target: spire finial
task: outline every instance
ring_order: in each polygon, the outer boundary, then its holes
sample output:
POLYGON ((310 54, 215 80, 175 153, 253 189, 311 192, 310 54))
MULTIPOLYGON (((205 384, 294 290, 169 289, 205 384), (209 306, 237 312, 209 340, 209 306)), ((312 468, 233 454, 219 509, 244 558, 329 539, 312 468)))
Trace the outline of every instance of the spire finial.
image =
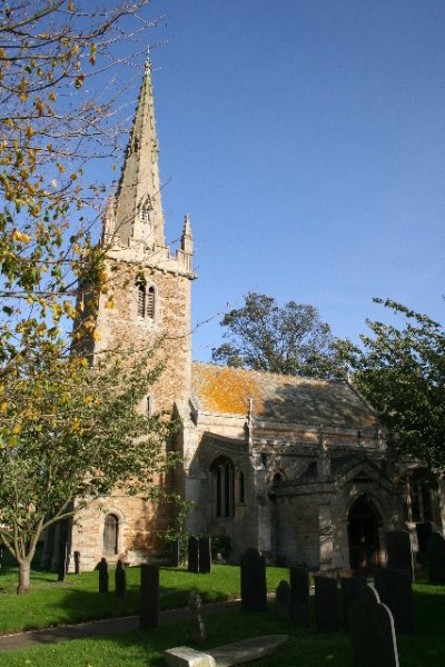
POLYGON ((147 49, 145 64, 145 69, 149 69, 151 66, 150 50, 150 46, 148 44, 147 49))

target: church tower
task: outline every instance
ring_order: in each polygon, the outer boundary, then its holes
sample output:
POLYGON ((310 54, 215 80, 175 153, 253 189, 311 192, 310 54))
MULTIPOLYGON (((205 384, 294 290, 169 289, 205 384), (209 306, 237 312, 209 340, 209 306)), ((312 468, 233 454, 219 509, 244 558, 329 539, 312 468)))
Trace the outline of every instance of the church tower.
MULTIPOLYGON (((189 397, 191 380, 191 282, 195 277, 192 270, 193 240, 189 217, 185 217, 179 248, 173 255, 165 241, 158 159, 158 143, 156 135, 150 61, 147 61, 121 176, 115 195, 110 199, 103 228, 102 243, 106 251, 107 293, 99 295, 94 336, 90 347, 94 363, 106 352, 147 351, 155 346, 154 357, 148 362, 153 366, 160 361, 164 369, 139 409, 150 412, 165 412, 172 415, 176 402, 183 402, 189 397)), ((70 553, 79 552, 82 569, 93 569, 103 556, 111 563, 120 557, 130 564, 136 564, 158 551, 160 530, 166 529, 170 510, 138 496, 129 496, 118 490, 101 502, 93 501, 80 516, 80 528, 72 527, 70 553)))
POLYGON ((121 176, 115 196, 110 200, 104 225, 103 244, 107 248, 109 285, 109 293, 100 296, 94 350, 95 358, 101 351, 132 347, 143 350, 156 342, 162 341, 156 357, 166 368, 152 389, 153 393, 146 402, 150 410, 171 412, 174 402, 189 396, 191 373, 191 281, 195 277, 192 270, 193 240, 189 217, 185 217, 179 248, 173 256, 165 242, 164 220, 161 199, 161 187, 158 162, 158 142, 156 134, 150 60, 147 60, 135 116, 126 152, 121 176))

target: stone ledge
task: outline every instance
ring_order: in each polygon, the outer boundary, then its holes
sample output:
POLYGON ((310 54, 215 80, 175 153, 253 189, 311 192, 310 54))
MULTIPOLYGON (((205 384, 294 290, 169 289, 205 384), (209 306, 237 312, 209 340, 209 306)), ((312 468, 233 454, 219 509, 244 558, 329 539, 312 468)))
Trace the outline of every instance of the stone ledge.
POLYGON ((289 639, 289 635, 269 635, 246 639, 232 644, 221 646, 204 653, 188 647, 182 646, 167 650, 164 654, 166 662, 169 667, 229 667, 265 657, 271 654, 284 643, 289 639))

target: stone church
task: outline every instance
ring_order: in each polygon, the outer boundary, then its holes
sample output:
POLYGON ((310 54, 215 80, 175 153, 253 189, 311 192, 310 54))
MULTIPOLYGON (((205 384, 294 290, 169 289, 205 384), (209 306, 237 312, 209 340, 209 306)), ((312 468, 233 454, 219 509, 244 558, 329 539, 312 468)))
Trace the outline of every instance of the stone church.
MULTIPOLYGON (((175 444, 183 459, 183 470, 175 476, 176 490, 192 505, 187 521, 187 533, 224 536, 230 543, 230 560, 235 563, 247 547, 257 547, 271 563, 305 565, 314 570, 344 570, 370 568, 386 562, 385 532, 399 527, 410 530, 417 546, 417 526, 433 521, 441 530, 444 501, 440 484, 415 462, 395 463, 389 454, 386 435, 373 410, 351 384, 264 373, 191 362, 191 286, 193 279, 193 240, 190 220, 186 216, 178 250, 172 254, 165 240, 150 64, 147 62, 120 181, 104 222, 103 241, 109 246, 108 271, 113 280, 113 307, 101 294, 97 320, 98 341, 94 343, 94 354, 121 346, 145 347, 161 336, 165 370, 140 409, 169 412, 180 424, 175 444)), ((82 569, 93 569, 103 556, 112 562, 119 557, 132 565, 163 553, 159 535, 171 519, 165 509, 136 498, 117 494, 89 506, 71 530, 69 553, 79 552, 82 569)))

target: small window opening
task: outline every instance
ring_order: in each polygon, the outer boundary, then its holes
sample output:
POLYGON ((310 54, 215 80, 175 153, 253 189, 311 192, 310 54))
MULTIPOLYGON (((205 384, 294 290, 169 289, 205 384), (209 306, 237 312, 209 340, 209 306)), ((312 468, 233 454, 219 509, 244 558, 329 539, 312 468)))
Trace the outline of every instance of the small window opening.
POLYGON ((140 283, 137 286, 138 290, 137 313, 140 317, 145 317, 146 311, 146 288, 144 284, 140 283))
POLYGON ((111 554, 117 554, 118 552, 119 518, 113 514, 109 514, 105 517, 104 528, 103 545, 104 553, 111 554))

